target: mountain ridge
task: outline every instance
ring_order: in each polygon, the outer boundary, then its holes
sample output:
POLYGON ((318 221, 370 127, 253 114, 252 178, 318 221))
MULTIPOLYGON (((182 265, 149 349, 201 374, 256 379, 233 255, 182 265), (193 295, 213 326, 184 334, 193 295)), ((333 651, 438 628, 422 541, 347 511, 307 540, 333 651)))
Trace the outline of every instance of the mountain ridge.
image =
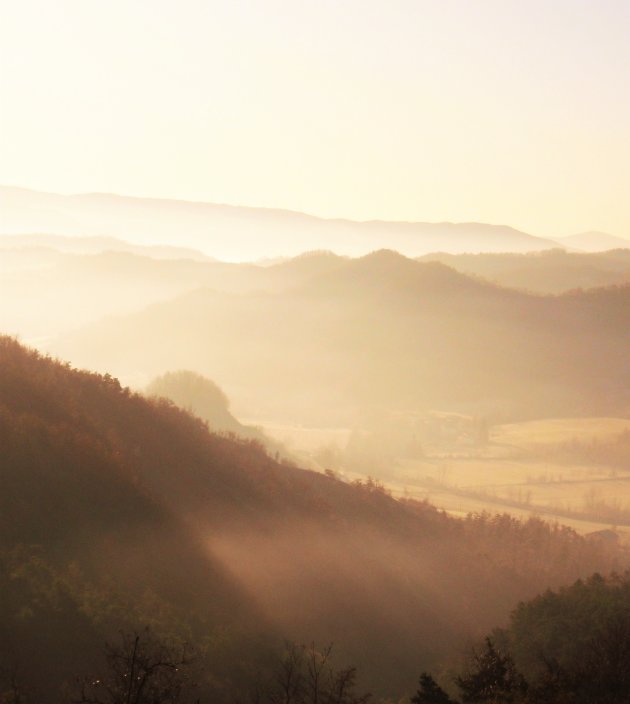
POLYGON ((0 204, 4 211, 0 232, 52 231, 70 234, 99 234, 131 239, 136 244, 146 243, 161 244, 177 242, 221 259, 244 261, 277 256, 294 256, 310 249, 331 249, 340 254, 360 255, 385 246, 415 256, 442 249, 461 251, 532 251, 557 247, 557 242, 526 233, 509 226, 467 222, 460 223, 369 220, 359 221, 342 218, 324 218, 292 210, 242 206, 191 201, 101 194, 80 194, 66 195, 0 186, 0 204), (41 227, 49 218, 51 225, 41 227))
POLYGON ((630 240, 626 238, 599 231, 586 231, 563 237, 555 238, 560 245, 567 248, 573 248, 588 252, 601 252, 621 248, 626 249, 630 248, 630 240))

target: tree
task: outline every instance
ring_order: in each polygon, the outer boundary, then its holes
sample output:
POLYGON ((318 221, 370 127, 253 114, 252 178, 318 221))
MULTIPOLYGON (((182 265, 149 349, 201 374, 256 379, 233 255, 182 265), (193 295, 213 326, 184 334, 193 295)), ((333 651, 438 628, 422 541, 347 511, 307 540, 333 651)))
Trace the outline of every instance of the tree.
POLYGON ((313 642, 309 647, 287 643, 285 653, 275 672, 271 682, 265 687, 260 687, 256 693, 255 700, 259 704, 367 704, 370 694, 360 695, 355 692, 356 684, 356 668, 352 667, 336 670, 331 665, 332 644, 318 651, 313 642))
POLYGON ((142 634, 134 633, 121 633, 120 643, 105 645, 105 657, 106 669, 102 675, 81 683, 79 697, 75 700, 75 704, 178 704, 183 697, 184 691, 190 686, 189 669, 194 659, 192 649, 185 644, 181 645, 156 638, 146 629, 142 634))
POLYGON ((411 700, 412 704, 455 704, 445 691, 439 686, 430 674, 423 672, 420 677, 420 688, 411 700))
POLYGON ((473 653, 472 664, 468 672, 456 678, 456 683, 462 692, 462 702, 473 704, 487 702, 493 704, 515 702, 521 700, 527 689, 527 684, 522 675, 518 672, 510 655, 496 649, 492 639, 488 637, 485 641, 485 646, 482 651, 473 653))

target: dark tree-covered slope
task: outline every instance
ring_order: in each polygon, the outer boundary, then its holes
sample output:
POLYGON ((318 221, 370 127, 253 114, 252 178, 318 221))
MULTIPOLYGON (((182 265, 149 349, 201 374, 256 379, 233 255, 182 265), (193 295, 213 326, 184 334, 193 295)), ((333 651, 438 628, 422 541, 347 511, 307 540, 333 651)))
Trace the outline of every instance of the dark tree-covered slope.
MULTIPOLYGON (((453 680, 459 690, 460 699, 451 699, 429 674, 423 673, 420 679, 420 688, 412 701, 416 704, 452 704, 472 702, 519 704, 626 704, 630 696, 630 575, 626 573, 605 578, 597 574, 556 591, 549 590, 529 601, 520 603, 512 613, 509 627, 496 630, 468 656, 468 665, 453 680)), ((443 684, 450 689, 451 683, 445 677, 443 684)))
POLYGON ((337 651, 360 668, 369 689, 397 695, 412 689, 418 668, 436 663, 459 647, 462 637, 473 637, 504 618, 513 602, 596 571, 607 571, 625 564, 625 554, 535 519, 523 523, 505 516, 452 519, 426 504, 396 501, 373 483, 349 485, 334 478, 274 462, 256 444, 210 433, 204 423, 165 401, 149 400, 129 392, 111 377, 82 372, 41 356, 6 337, 0 339, 0 532, 3 658, 29 662, 38 682, 49 681, 46 697, 53 702, 60 683, 97 651, 104 634, 129 623, 154 622, 159 629, 181 632, 205 643, 212 655, 209 667, 215 694, 248 659, 247 643, 258 633, 304 641, 335 642, 337 651))

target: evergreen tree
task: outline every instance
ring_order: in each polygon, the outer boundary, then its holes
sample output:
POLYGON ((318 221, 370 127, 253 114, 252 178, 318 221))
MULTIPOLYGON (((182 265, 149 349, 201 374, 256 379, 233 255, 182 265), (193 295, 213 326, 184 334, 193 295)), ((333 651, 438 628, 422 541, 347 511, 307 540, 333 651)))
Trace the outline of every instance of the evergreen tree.
POLYGON ((430 674, 423 672, 420 677, 420 688, 411 700, 412 704, 455 704, 444 690, 439 686, 430 674))
POLYGON ((476 704, 484 702, 501 703, 517 702, 521 700, 527 689, 527 685, 522 675, 518 672, 510 655, 501 653, 490 638, 486 638, 484 650, 480 653, 474 653, 472 666, 468 673, 456 678, 456 683, 462 692, 462 699, 464 703, 476 704))

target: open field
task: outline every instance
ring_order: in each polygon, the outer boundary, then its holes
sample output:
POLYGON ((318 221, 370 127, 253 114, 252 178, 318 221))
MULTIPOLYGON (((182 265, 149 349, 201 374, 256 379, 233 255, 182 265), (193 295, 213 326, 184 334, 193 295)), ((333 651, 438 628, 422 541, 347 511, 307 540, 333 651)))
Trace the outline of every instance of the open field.
MULTIPOLYGON (((451 414, 435 415, 443 420, 439 431, 423 438, 423 455, 411 457, 401 439, 401 423, 395 434, 386 423, 380 430, 367 432, 338 428, 308 428, 272 423, 259 423, 269 435, 285 444, 308 466, 319 469, 333 469, 349 480, 374 476, 395 495, 426 499, 455 516, 471 512, 507 512, 520 517, 535 515, 570 526, 582 534, 613 527, 623 542, 630 542, 630 470, 595 462, 568 460, 567 449, 578 443, 582 445, 612 442, 630 428, 630 421, 622 418, 576 418, 541 420, 493 426, 488 430, 485 442, 475 445, 472 419, 451 414), (364 472, 360 466, 360 455, 356 454, 357 436, 364 439, 367 454, 376 448, 380 451, 381 465, 364 472), (459 432, 446 432, 456 426, 459 432)), ((410 426, 407 418, 406 427, 418 428, 417 419, 410 426)))
POLYGON ((448 462, 439 461, 418 463, 402 461, 386 484, 395 495, 426 499, 453 514, 484 511, 509 513, 522 517, 534 515, 571 526, 579 532, 584 533, 613 527, 623 539, 630 540, 630 474, 612 476, 609 469, 603 467, 571 466, 541 462, 518 462, 487 459, 487 461, 454 459, 448 462))
POLYGON ((491 443, 530 450, 544 447, 554 446, 571 441, 576 438, 583 440, 600 439, 610 438, 630 428, 630 420, 621 418, 563 418, 540 420, 496 426, 491 432, 490 437, 491 443))

